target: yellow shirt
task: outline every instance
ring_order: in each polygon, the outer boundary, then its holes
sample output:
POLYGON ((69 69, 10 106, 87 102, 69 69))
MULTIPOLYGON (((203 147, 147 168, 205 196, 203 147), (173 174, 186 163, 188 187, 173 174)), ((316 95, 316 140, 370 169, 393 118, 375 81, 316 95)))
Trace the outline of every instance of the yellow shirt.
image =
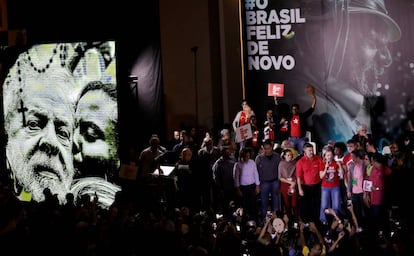
MULTIPOLYGON (((305 247, 304 245, 302 249, 302 253, 304 256, 308 256, 310 252, 310 251, 309 247, 305 245, 305 247)), ((320 255, 321 256, 325 256, 326 254, 326 248, 324 244, 322 247, 322 251, 320 255)))

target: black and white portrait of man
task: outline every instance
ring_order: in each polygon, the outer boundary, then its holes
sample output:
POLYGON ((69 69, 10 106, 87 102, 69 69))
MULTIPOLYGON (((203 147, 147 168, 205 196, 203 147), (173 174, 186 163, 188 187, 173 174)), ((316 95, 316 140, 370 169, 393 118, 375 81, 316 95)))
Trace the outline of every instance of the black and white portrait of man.
POLYGON ((110 159, 112 179, 118 167, 117 110, 114 42, 72 43, 55 43, 34 45, 20 53, 8 72, 3 85, 4 123, 7 140, 6 150, 7 166, 16 193, 23 200, 43 201, 44 197, 43 191, 47 188, 56 195, 61 203, 65 202, 66 194, 70 192, 79 197, 83 194, 96 195, 101 206, 106 207, 113 201, 115 193, 121 189, 108 175, 96 173, 92 170, 82 169, 82 158, 75 159, 74 155, 81 154, 88 161, 94 157, 110 159), (94 83, 104 85, 110 85, 110 91, 106 92, 97 87, 81 95, 85 88, 94 83), (95 145, 88 147, 83 142, 79 148, 81 138, 87 137, 86 141, 90 141, 95 135, 95 145), (99 102, 101 108, 99 114, 94 110, 99 102), (100 129, 92 130, 102 123, 106 124, 100 129), (106 141, 100 144, 99 140, 106 141))

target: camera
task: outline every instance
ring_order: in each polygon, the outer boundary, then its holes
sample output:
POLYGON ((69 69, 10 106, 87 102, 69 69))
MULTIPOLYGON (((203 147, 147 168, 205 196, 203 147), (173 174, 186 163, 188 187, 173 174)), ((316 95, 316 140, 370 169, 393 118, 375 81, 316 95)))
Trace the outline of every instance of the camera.
POLYGON ((273 217, 272 216, 272 212, 271 211, 267 211, 266 217, 267 216, 269 218, 273 217))
POLYGON ((242 243, 242 247, 243 245, 242 252, 243 250, 242 256, 248 256, 252 255, 250 254, 248 246, 247 241, 243 240, 242 243))
POLYGON ((212 225, 213 230, 215 231, 217 228, 217 223, 215 222, 213 222, 212 225))
POLYGON ((241 230, 241 228, 239 224, 237 224, 235 225, 237 232, 240 232, 241 230))
POLYGON ((348 219, 344 219, 344 222, 343 223, 344 227, 347 227, 349 223, 349 220, 348 219))

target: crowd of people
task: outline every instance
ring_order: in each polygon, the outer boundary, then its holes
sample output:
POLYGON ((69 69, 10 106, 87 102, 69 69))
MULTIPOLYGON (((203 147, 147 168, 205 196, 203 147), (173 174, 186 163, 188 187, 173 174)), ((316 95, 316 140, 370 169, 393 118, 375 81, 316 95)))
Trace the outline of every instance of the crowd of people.
MULTIPOLYGON (((289 132, 293 124, 300 130, 297 118, 298 104, 292 106, 293 117, 273 120, 275 130, 285 126, 289 121, 287 135, 282 142, 277 135, 272 138, 259 137, 256 151, 251 136, 236 142, 236 127, 226 127, 220 130, 218 139, 210 132, 206 132, 203 138, 198 137, 196 129, 174 131, 174 137, 170 141, 163 143, 157 134, 151 136, 148 147, 130 158, 137 167, 136 180, 126 180, 112 173, 104 173, 101 178, 96 172, 91 178, 109 179, 122 189, 112 191, 114 201, 107 201, 108 207, 103 207, 101 197, 106 193, 95 193, 99 189, 91 188, 92 193, 66 193, 63 199, 50 188, 43 188, 40 200, 20 201, 10 183, 2 180, 0 231, 1 248, 10 248, 18 253, 39 252, 47 255, 66 247, 62 254, 97 255, 138 255, 149 251, 153 254, 172 253, 179 255, 408 255, 411 251, 409 244, 412 240, 412 224, 410 220, 409 202, 404 199, 406 180, 412 180, 412 141, 405 137, 402 144, 391 140, 389 156, 378 152, 374 138, 368 133, 365 125, 361 125, 357 135, 344 142, 330 141, 317 152, 298 129, 294 137, 289 132), (25 243, 24 247, 12 248, 15 241, 25 243), (297 143, 298 137, 303 138, 304 143, 297 143), (171 173, 166 172, 167 167, 173 168, 171 173)), ((88 141, 86 137, 76 146, 85 148, 88 141)), ((80 133, 86 136, 88 129, 80 133)))

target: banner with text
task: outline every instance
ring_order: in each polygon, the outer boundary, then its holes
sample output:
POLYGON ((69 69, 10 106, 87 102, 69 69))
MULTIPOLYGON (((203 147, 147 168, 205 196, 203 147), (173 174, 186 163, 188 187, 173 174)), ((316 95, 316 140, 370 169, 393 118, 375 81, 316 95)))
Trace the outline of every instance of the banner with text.
POLYGON ((246 98, 259 118, 264 115, 267 108, 273 107, 273 97, 269 92, 269 85, 277 83, 284 84, 284 97, 280 99, 278 116, 288 116, 292 103, 298 103, 303 112, 311 106, 312 99, 305 91, 307 85, 311 84, 316 88, 317 102, 314 114, 307 120, 308 128, 317 142, 325 144, 329 139, 345 142, 353 136, 359 125, 365 124, 377 140, 388 140, 400 138, 407 129, 407 122, 414 107, 413 98, 414 92, 408 88, 413 81, 413 60, 414 50, 409 46, 414 36, 410 28, 414 19, 413 10, 410 6, 414 1, 354 0, 337 1, 319 0, 300 1, 296 0, 242 0, 244 61, 245 69, 246 98))

